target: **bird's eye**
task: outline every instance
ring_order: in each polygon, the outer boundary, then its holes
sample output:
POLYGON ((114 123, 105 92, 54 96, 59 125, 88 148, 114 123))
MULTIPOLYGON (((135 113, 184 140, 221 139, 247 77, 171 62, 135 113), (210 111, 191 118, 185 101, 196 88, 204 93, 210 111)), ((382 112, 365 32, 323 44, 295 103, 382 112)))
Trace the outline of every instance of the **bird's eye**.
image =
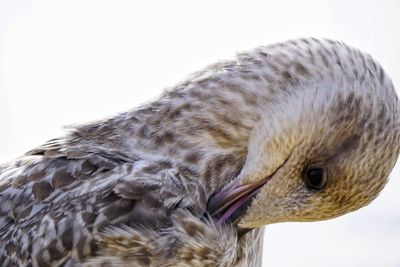
POLYGON ((312 168, 308 168, 306 172, 305 179, 307 185, 310 189, 319 190, 323 189, 325 185, 326 181, 325 174, 324 176, 324 171, 322 168, 314 167, 312 168))

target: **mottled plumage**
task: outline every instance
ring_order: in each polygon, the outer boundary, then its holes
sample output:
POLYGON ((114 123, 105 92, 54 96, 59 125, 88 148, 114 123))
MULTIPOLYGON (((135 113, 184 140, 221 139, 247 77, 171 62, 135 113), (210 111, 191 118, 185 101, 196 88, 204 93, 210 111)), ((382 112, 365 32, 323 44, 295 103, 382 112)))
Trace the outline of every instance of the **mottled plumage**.
POLYGON ((131 111, 104 120, 73 127, 66 136, 52 140, 12 162, 0 166, 0 265, 5 266, 174 266, 261 266, 263 225, 286 221, 312 221, 332 218, 360 208, 374 199, 383 187, 399 153, 400 130, 398 100, 392 84, 380 65, 369 56, 340 42, 314 39, 300 39, 258 48, 238 55, 236 59, 211 65, 168 90, 158 99, 131 111), (310 189, 305 182, 304 173, 314 166, 324 170, 327 185, 320 190, 310 189))

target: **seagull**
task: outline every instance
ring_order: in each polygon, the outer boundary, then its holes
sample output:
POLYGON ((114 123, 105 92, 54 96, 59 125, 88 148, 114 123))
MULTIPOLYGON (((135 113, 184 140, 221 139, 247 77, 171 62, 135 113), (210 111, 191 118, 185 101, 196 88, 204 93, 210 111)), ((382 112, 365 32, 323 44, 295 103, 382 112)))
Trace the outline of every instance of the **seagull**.
POLYGON ((282 222, 307 222, 331 219, 368 205, 383 188, 399 154, 400 144, 400 116, 398 99, 392 82, 381 66, 369 55, 338 41, 310 38, 303 38, 264 46, 240 53, 233 59, 219 62, 193 74, 172 88, 166 89, 159 98, 126 112, 101 120, 71 127, 63 137, 54 139, 14 160, 0 166, 0 266, 261 266, 261 260, 264 226, 282 222))

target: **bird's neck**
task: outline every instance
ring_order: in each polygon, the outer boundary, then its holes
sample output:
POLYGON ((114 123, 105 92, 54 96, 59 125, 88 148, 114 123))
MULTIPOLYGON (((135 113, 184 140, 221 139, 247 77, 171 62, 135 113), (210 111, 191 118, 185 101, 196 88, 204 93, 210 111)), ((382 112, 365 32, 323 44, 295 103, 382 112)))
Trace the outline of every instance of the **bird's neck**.
MULTIPOLYGON (((167 159, 194 171, 202 178, 212 191, 224 184, 238 174, 246 159, 248 142, 251 132, 259 119, 259 98, 254 93, 244 90, 234 83, 221 85, 216 90, 211 79, 207 84, 207 88, 203 88, 197 84, 185 84, 172 91, 166 93, 159 99, 130 112, 121 114, 104 122, 97 123, 102 129, 96 129, 93 139, 99 139, 105 147, 109 144, 128 154, 133 154, 142 158, 167 159)), ((91 128, 96 127, 96 123, 80 128, 84 135, 90 135, 91 128)))

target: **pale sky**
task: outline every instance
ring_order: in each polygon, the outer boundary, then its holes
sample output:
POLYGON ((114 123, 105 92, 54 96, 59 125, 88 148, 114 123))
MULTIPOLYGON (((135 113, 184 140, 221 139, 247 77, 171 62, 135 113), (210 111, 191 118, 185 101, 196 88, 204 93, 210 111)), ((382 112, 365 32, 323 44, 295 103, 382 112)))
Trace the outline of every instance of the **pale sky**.
MULTIPOLYGON (((0 0, 0 162, 15 158, 30 149, 62 134, 62 126, 102 118, 134 107, 155 97, 165 88, 170 87, 190 73, 218 60, 232 57, 235 52, 292 38, 312 36, 339 39, 370 53, 379 61, 392 78, 396 88, 400 89, 400 1, 395 0, 315 1, 173 1, 120 1, 80 0, 56 1, 0 0)), ((375 202, 364 209, 334 220, 315 223, 291 223, 267 226, 265 231, 264 266, 295 267, 339 266, 344 267, 373 266, 400 267, 400 170, 398 164, 387 186, 375 202)))

